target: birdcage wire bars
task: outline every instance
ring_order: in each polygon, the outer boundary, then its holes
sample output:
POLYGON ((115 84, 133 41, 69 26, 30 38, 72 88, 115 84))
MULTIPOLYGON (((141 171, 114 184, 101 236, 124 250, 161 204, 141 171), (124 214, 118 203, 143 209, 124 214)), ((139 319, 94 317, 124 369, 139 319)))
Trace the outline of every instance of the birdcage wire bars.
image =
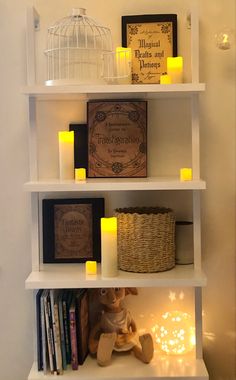
POLYGON ((98 22, 87 16, 84 8, 74 8, 70 16, 64 18, 58 21, 52 26, 48 28, 47 45, 47 49, 45 53, 47 57, 47 78, 46 85, 82 84, 97 83, 103 82, 102 74, 103 66, 103 54, 112 51, 112 38, 110 28, 100 25, 98 22))

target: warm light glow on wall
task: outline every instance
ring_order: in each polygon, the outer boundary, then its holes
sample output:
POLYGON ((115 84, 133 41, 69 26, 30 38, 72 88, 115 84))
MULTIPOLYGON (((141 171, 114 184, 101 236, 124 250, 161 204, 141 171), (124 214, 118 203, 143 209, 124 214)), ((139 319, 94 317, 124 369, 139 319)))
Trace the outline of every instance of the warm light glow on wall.
POLYGON ((154 326, 153 330, 155 337, 156 342, 162 351, 163 351, 167 354, 177 355, 181 355, 191 351, 195 346, 195 329, 192 317, 188 314, 184 312, 178 311, 172 311, 170 312, 165 312, 161 317, 161 319, 158 324, 154 326))

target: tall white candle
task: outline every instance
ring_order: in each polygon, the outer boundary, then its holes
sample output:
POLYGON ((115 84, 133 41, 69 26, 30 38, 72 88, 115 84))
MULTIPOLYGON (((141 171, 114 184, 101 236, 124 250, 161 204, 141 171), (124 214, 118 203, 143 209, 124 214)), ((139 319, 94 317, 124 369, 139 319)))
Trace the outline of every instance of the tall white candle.
POLYGON ((117 276, 117 265, 118 267, 117 260, 117 220, 116 216, 111 218, 101 218, 101 271, 103 277, 112 277, 117 276))
POLYGON ((116 56, 117 76, 117 83, 120 84, 130 84, 131 82, 131 48, 117 47, 116 50, 116 56))
POLYGON ((167 57, 167 73, 170 77, 171 79, 171 83, 182 83, 183 81, 183 57, 179 57, 167 57))
POLYGON ((74 179, 74 131, 59 131, 58 133, 59 147, 59 175, 61 180, 70 179, 74 179))

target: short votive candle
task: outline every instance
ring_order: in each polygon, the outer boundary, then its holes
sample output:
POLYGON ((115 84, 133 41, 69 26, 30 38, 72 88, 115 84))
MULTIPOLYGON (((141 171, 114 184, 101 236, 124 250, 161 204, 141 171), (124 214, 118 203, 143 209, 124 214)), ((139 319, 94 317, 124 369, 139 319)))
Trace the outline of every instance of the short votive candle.
POLYGON ((190 168, 181 168, 180 171, 180 180, 183 181, 191 181, 192 179, 192 169, 190 168))
POLYGON ((96 275, 97 273, 97 262, 95 261, 86 261, 85 265, 86 267, 86 275, 96 275))
POLYGON ((59 131, 58 133, 59 149, 59 176, 61 180, 74 179, 74 131, 59 131))
POLYGON ((75 180, 78 181, 85 181, 86 179, 86 169, 84 168, 76 168, 75 171, 75 180))
POLYGON ((183 57, 177 56, 179 57, 167 57, 167 73, 170 77, 171 79, 171 83, 175 84, 176 83, 182 83, 183 81, 183 57))
POLYGON ((101 218, 101 268, 103 277, 113 277, 117 276, 117 269, 118 265, 117 260, 117 217, 112 217, 110 218, 101 218))
POLYGON ((171 79, 170 75, 161 75, 160 78, 160 84, 171 84, 171 79))

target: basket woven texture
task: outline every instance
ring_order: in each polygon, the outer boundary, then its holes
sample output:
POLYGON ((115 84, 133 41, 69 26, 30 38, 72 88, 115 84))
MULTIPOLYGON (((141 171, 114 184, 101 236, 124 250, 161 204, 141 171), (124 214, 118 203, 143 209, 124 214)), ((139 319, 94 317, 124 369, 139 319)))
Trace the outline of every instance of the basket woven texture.
POLYGON ((156 272, 168 270, 175 266, 175 220, 173 211, 171 209, 155 207, 138 207, 132 208, 115 209, 118 222, 118 265, 121 270, 144 273, 151 272, 156 272))

